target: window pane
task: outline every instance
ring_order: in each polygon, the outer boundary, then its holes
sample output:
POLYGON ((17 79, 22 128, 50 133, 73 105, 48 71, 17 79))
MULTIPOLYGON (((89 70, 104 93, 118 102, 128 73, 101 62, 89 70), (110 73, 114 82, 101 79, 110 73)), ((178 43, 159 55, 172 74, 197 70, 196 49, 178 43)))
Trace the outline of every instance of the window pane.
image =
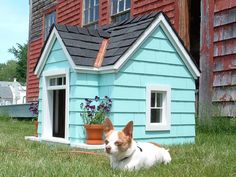
POLYGON ((93 22, 94 20, 94 8, 90 8, 90 17, 89 22, 93 22))
POLYGON ((129 9, 130 7, 130 0, 126 0, 126 4, 125 9, 129 9))
POLYGON ((57 78, 57 85, 62 85, 62 78, 57 78))
POLYGON ((156 107, 162 107, 162 98, 163 94, 161 93, 156 93, 157 98, 156 102, 157 100, 156 107))
POLYGON ((162 110, 160 109, 151 109, 151 123, 161 123, 162 110))
POLYGON ((155 93, 151 93, 151 107, 155 107, 155 93))
POLYGON ((90 8, 93 8, 94 6, 94 0, 90 0, 90 8))
POLYGON ((85 9, 88 9, 89 7, 89 0, 84 0, 85 4, 85 9))
POLYGON ((99 16, 99 6, 95 6, 95 21, 98 20, 99 16))
POLYGON ((117 0, 113 0, 112 3, 112 15, 117 13, 117 5, 118 1, 117 0))
POLYGON ((50 80, 50 86, 55 86, 56 84, 56 80, 57 79, 53 78, 51 79, 50 80))
POLYGON ((84 24, 87 24, 88 22, 88 10, 85 10, 84 13, 84 24))
POLYGON ((63 85, 66 85, 66 77, 64 77, 63 82, 64 80, 63 85))
POLYGON ((98 5, 99 4, 99 0, 96 0, 96 4, 98 5))
POLYGON ((124 0, 120 0, 119 3, 119 12, 125 11, 124 10, 124 0))
POLYGON ((56 12, 53 12, 45 16, 44 32, 45 36, 44 35, 45 39, 48 35, 51 27, 55 22, 56 24, 56 12))

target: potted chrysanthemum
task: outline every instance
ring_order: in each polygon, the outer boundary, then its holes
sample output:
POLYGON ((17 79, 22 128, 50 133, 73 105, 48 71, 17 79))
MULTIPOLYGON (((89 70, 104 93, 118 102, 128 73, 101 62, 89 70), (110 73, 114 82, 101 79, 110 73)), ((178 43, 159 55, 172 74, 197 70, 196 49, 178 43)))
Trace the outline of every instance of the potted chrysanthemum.
POLYGON ((112 105, 112 100, 107 96, 104 97, 104 99, 100 99, 97 95, 94 99, 85 99, 85 103, 81 103, 80 106, 83 112, 81 114, 81 118, 82 116, 85 125, 84 125, 86 132, 86 143, 89 144, 102 144, 104 143, 103 138, 103 122, 108 115, 109 115, 112 105))
POLYGON ((35 127, 35 135, 37 138, 38 134, 38 116, 37 118, 38 114, 38 102, 32 102, 30 105, 29 110, 32 114, 33 115, 33 119, 35 127))

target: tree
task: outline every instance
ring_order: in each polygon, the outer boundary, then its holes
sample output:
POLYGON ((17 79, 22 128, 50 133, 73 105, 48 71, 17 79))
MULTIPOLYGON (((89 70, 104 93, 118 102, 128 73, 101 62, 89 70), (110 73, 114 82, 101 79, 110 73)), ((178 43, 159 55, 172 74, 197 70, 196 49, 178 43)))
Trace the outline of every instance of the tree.
POLYGON ((22 44, 16 43, 17 47, 15 49, 14 45, 11 49, 7 50, 14 55, 17 60, 16 73, 16 77, 18 81, 24 84, 25 84, 26 80, 27 68, 27 44, 20 45, 22 44))
POLYGON ((17 66, 17 62, 14 60, 10 60, 5 64, 0 64, 0 81, 13 81, 16 76, 17 76, 16 70, 17 66))

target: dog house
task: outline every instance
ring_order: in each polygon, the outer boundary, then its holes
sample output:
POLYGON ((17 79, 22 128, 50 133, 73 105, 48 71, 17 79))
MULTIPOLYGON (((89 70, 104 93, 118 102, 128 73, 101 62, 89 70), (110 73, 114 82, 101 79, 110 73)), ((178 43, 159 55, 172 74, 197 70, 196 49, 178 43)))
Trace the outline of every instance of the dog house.
POLYGON ((154 13, 133 18, 117 23, 107 25, 97 29, 83 28, 76 26, 56 25, 52 28, 49 36, 44 46, 39 60, 35 69, 35 73, 38 77, 40 81, 39 88, 39 113, 38 117, 39 125, 38 131, 39 139, 48 141, 66 143, 74 146, 83 144, 85 139, 83 121, 80 115, 80 104, 86 98, 94 98, 96 95, 100 97, 109 96, 113 102, 110 118, 117 129, 121 129, 130 120, 134 120, 134 139, 140 141, 151 141, 163 144, 193 143, 195 139, 195 91, 196 89, 195 80, 199 77, 200 73, 188 52, 182 43, 177 34, 171 26, 166 16, 162 13, 154 13))

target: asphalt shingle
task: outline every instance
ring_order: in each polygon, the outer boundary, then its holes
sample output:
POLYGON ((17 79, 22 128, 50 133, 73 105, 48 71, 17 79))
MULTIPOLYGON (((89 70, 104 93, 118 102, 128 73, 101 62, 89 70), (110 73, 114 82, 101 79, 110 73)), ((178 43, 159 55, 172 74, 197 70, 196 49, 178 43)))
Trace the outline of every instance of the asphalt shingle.
POLYGON ((109 43, 103 61, 102 66, 106 66, 115 64, 119 59, 132 45, 147 28, 151 24, 158 14, 158 13, 151 14, 135 17, 116 23, 110 24, 97 29, 76 27, 77 26, 59 25, 55 25, 58 31, 60 36, 73 60, 76 65, 85 66, 89 66, 93 67, 100 48, 102 43, 103 39, 109 39, 109 43))

